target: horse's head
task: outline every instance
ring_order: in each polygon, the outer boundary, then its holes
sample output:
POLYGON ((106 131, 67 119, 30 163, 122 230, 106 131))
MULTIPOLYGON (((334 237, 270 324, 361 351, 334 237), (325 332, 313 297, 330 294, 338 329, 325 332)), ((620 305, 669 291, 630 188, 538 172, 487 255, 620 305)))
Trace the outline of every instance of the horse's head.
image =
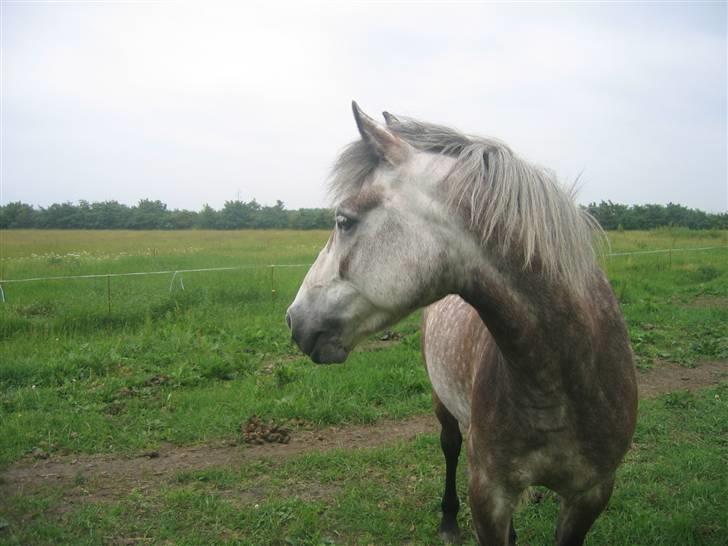
MULTIPOLYGON (((343 362, 356 344, 364 337, 396 322, 414 310, 432 302, 448 293, 457 274, 448 264, 448 255, 462 244, 453 229, 453 219, 442 200, 440 184, 452 167, 453 160, 442 155, 419 151, 399 137, 393 130, 376 122, 365 114, 353 103, 354 115, 362 140, 353 144, 342 155, 334 172, 334 193, 338 196, 334 231, 306 276, 293 303, 286 314, 286 320, 299 347, 317 363, 343 362)), ((385 113, 388 122, 396 123, 396 119, 385 113)))

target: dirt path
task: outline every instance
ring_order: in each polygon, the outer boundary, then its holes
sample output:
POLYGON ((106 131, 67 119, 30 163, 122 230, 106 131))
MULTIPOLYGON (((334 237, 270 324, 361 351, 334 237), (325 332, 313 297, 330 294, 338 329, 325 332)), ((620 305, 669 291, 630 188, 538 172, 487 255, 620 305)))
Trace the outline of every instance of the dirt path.
MULTIPOLYGON (((303 453, 325 451, 340 448, 352 449, 376 447, 410 439, 422 433, 435 433, 438 429, 434 416, 428 414, 397 421, 384 420, 372 425, 332 427, 314 431, 304 430, 294 431, 289 444, 233 445, 223 443, 186 446, 165 445, 158 450, 131 457, 112 455, 88 455, 66 456, 34 461, 23 460, 0 473, 0 498, 31 492, 47 486, 61 485, 67 488, 63 495, 72 504, 82 496, 85 501, 111 499, 136 489, 143 490, 168 480, 178 472, 219 467, 235 468, 254 460, 271 457, 280 460, 303 453)), ((728 378, 728 361, 702 364, 692 369, 662 362, 656 369, 638 373, 641 397, 648 398, 676 390, 693 390, 715 384, 728 378)))

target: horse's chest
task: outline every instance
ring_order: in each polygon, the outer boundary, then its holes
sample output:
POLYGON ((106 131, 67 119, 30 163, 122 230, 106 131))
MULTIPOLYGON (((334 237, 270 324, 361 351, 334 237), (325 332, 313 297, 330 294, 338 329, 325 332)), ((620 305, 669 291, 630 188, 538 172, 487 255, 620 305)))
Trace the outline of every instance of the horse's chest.
POLYGON ((513 419, 513 412, 507 409, 491 407, 489 417, 476 416, 469 431, 469 448, 476 459, 482 460, 487 474, 504 477, 509 476, 508 481, 526 486, 531 485, 542 485, 565 495, 590 488, 599 477, 602 470, 597 462, 585 456, 585 444, 570 425, 572 418, 565 404, 556 404, 550 407, 538 408, 519 408, 517 419, 513 419))
POLYGON ((562 495, 567 495, 590 488, 598 479, 600 475, 598 468, 584 457, 579 448, 578 444, 566 436, 562 441, 553 441, 542 448, 515 458, 515 467, 524 483, 542 485, 546 486, 562 495))

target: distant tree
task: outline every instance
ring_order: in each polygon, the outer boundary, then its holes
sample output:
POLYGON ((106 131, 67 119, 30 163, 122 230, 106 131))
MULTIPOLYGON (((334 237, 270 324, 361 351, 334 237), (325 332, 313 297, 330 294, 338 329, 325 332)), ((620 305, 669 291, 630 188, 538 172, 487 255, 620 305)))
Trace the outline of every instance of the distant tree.
POLYGON ((136 207, 132 207, 131 212, 131 221, 129 225, 131 229, 171 229, 170 215, 165 204, 158 200, 141 199, 136 207))
POLYGON ((326 209, 299 209, 291 214, 289 225, 292 229, 299 229, 303 230, 314 229, 325 229, 333 227, 333 214, 326 209))
POLYGON ((219 222, 219 227, 223 229, 238 229, 258 227, 257 223, 261 207, 254 198, 253 200, 247 203, 239 200, 230 201, 226 201, 220 213, 219 222))
POLYGON ((198 219, 198 213, 193 211, 181 210, 173 210, 169 219, 170 229, 191 229, 197 226, 198 219))
POLYGON ((39 227, 35 225, 37 213, 32 206, 18 201, 19 202, 12 202, 0 207, 0 228, 6 229, 39 227))
POLYGON ((196 227, 203 229, 219 229, 219 213, 207 204, 205 204, 200 212, 197 217, 196 227))
POLYGON ((724 213, 720 213, 715 215, 711 215, 711 229, 728 229, 728 212, 724 213))
POLYGON ((53 204, 44 209, 42 207, 37 214, 37 223, 40 227, 49 228, 70 228, 77 227, 76 223, 77 207, 69 202, 58 204, 53 204))
POLYGON ((288 227, 288 215, 282 201, 277 200, 275 206, 263 206, 258 213, 258 220, 256 223, 256 227, 263 228, 277 228, 279 229, 288 227))
POLYGON ((112 200, 112 201, 95 202, 91 204, 89 215, 90 220, 88 228, 93 229, 122 229, 130 227, 131 219, 131 211, 130 207, 112 200))

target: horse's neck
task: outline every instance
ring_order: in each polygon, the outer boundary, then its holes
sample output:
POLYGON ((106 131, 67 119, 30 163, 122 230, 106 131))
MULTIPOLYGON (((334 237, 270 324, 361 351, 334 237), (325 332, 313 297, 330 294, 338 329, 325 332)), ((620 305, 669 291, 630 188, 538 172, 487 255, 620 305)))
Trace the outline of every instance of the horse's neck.
POLYGON ((506 258, 485 261, 474 268, 471 280, 461 295, 475 308, 493 336, 497 344, 510 366, 532 378, 553 373, 570 361, 588 358, 591 347, 592 329, 584 300, 571 289, 536 272, 523 271, 516 260, 510 261, 506 258))

